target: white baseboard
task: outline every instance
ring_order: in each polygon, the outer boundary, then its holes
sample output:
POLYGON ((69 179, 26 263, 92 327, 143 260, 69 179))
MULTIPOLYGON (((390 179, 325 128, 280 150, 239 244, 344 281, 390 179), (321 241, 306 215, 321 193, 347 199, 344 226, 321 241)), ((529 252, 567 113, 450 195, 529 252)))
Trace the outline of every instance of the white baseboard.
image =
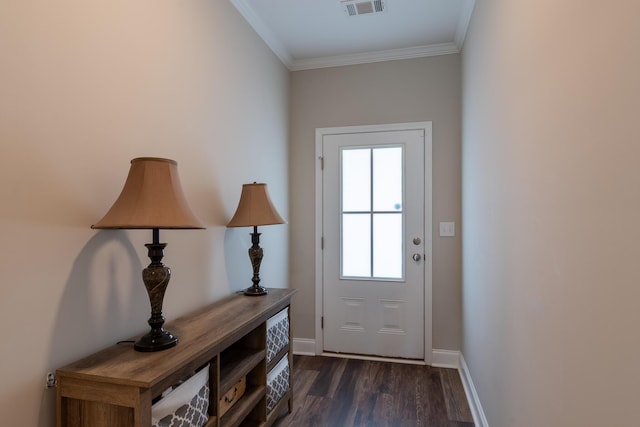
POLYGON ((460 351, 443 350, 439 349, 432 349, 432 366, 436 367, 457 369, 461 379, 465 393, 474 421, 475 427, 489 427, 488 423, 480 402, 469 371, 463 356, 460 351))
MULTIPOLYGON (((435 367, 452 368, 459 369, 460 352, 457 351, 434 349, 432 353, 431 365, 435 367)), ((300 338, 292 338, 293 350, 293 354, 300 355, 317 355, 316 350, 316 342, 314 339, 300 338)))
POLYGON ((459 369, 460 352, 458 351, 447 350, 437 349, 433 349, 432 351, 431 366, 436 367, 446 368, 459 369))
POLYGON ((460 366, 459 371, 465 392, 476 427, 489 427, 489 425, 480 402, 479 398, 474 385, 467 365, 461 353, 459 358, 460 366))
POLYGON ((293 350, 293 354, 298 355, 303 355, 312 356, 316 355, 316 344, 315 340, 311 339, 297 338, 292 338, 293 350))

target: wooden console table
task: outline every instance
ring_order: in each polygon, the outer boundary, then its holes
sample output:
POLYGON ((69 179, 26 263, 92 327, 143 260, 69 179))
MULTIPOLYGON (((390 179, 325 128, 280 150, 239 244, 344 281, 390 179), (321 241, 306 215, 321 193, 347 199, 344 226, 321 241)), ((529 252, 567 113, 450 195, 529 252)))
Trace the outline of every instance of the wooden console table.
POLYGON ((152 402, 166 390, 208 363, 210 394, 207 427, 263 426, 270 426, 283 411, 286 403, 291 413, 292 397, 292 377, 290 373, 288 388, 269 412, 267 403, 269 392, 267 377, 276 365, 286 363, 289 374, 292 368, 292 358, 289 313, 291 298, 295 291, 288 289, 270 289, 268 295, 256 297, 235 294, 167 323, 166 327, 179 337, 179 345, 167 350, 152 353, 136 352, 130 343, 117 344, 57 370, 57 427, 73 426, 92 427, 151 427, 152 402), (286 325, 288 336, 278 349, 267 348, 267 322, 277 314, 283 316, 283 310, 287 310, 286 325), (246 390, 240 399, 221 416, 220 399, 242 378, 246 379, 246 390))

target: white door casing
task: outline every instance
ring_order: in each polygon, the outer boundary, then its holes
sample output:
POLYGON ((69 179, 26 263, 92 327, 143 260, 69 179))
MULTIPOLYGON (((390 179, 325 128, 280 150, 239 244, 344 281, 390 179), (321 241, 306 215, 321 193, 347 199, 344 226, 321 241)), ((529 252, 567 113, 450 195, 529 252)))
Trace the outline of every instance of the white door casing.
MULTIPOLYGON (((416 359, 430 364, 431 350, 431 161, 431 122, 362 126, 316 129, 316 152, 319 158, 316 179, 316 353, 331 352, 397 358, 416 359), (366 152, 369 147, 378 153, 389 147, 402 147, 404 168, 402 211, 404 239, 402 251, 403 266, 401 275, 391 279, 363 277, 344 277, 341 267, 341 217, 348 218, 342 213, 340 191, 340 165, 341 153, 366 152)), ((399 218, 391 214, 385 216, 399 218)))

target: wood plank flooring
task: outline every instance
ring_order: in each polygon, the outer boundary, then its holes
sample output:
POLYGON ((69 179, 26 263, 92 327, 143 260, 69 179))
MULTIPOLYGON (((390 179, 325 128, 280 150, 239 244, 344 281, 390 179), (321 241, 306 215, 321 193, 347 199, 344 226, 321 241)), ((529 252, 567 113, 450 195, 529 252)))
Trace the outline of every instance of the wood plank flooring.
POLYGON ((274 423, 274 427, 406 427, 413 426, 436 427, 474 427, 472 417, 458 372, 453 369, 435 368, 427 366, 315 356, 294 356, 293 371, 293 386, 294 394, 292 414, 285 413, 274 423))

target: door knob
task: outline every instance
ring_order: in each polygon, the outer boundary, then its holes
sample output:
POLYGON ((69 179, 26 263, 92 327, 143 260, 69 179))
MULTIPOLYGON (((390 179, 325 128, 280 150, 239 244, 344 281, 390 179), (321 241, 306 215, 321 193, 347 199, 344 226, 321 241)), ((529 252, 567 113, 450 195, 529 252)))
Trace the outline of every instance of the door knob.
POLYGON ((420 261, 421 257, 421 255, 417 253, 415 253, 412 255, 412 259, 417 262, 418 261, 420 261))

